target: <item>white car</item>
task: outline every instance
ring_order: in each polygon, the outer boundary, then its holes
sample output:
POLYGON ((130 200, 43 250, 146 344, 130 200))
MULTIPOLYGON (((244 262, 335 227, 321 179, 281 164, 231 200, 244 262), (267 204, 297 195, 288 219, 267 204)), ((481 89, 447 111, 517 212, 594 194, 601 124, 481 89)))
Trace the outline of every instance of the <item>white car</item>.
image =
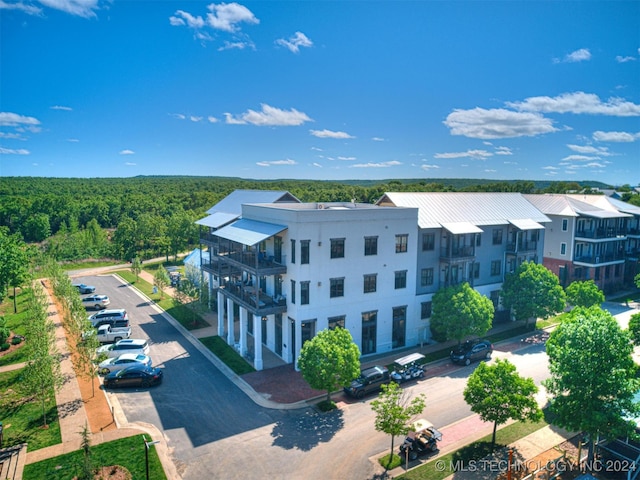
POLYGON ((105 308, 110 304, 110 300, 107 295, 93 294, 88 296, 87 296, 82 299, 83 303, 85 303, 85 308, 93 308, 97 310, 101 310, 105 308))
POLYGON ((97 356, 99 357, 103 354, 105 354, 112 359, 124 353, 149 355, 149 345, 147 340, 141 339, 124 338, 110 345, 103 345, 96 350, 97 356))
POLYGON ((146 366, 152 366, 151 358, 147 355, 126 353, 117 357, 108 359, 100 363, 98 369, 99 373, 106 375, 112 372, 115 372, 128 367, 141 365, 146 366))

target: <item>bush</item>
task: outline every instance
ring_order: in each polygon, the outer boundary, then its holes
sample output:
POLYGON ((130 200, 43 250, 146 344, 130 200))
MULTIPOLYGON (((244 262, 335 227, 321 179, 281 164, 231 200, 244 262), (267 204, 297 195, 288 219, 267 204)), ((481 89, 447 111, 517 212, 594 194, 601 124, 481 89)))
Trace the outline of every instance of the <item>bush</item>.
POLYGON ((5 342, 6 343, 1 344, 0 347, 0 351, 5 351, 9 349, 10 348, 10 344, 5 342))
POLYGON ((392 454, 391 459, 389 454, 379 457, 378 461, 381 466, 388 470, 391 470, 402 465, 402 458, 396 454, 392 454))
POLYGON ((14 335, 11 340, 11 344, 15 345, 20 344, 23 340, 25 338, 19 335, 14 335))

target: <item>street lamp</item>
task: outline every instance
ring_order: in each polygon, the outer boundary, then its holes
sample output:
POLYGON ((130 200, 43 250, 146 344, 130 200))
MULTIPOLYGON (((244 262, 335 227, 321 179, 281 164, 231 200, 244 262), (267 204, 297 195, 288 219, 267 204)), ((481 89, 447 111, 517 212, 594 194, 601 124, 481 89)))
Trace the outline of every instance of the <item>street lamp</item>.
POLYGON ((145 446, 145 456, 146 476, 146 480, 149 480, 149 455, 148 457, 149 447, 152 445, 158 444, 160 442, 158 441, 147 441, 144 435, 143 434, 143 439, 145 446))

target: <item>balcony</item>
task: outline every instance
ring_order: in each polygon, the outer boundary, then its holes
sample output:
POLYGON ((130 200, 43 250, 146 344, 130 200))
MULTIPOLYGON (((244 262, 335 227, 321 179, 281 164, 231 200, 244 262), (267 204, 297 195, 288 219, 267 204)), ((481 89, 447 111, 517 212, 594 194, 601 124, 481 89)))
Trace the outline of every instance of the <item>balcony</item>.
POLYGON ((612 227, 606 228, 601 228, 590 230, 576 230, 576 239, 604 240, 613 239, 625 239, 627 234, 627 229, 620 229, 612 227))
POLYGON ((237 281, 227 281, 222 284, 220 288, 223 295, 231 299, 246 309, 252 314, 262 316, 287 312, 287 307, 286 299, 283 295, 271 296, 265 293, 260 289, 253 286, 249 286, 237 281))
POLYGON ((440 259, 442 262, 449 263, 456 263, 468 261, 472 261, 475 257, 475 250, 473 246, 464 246, 460 247, 445 247, 441 248, 440 259))
POLYGON ((506 252, 512 254, 521 253, 525 254, 526 253, 535 253, 538 248, 538 241, 521 241, 517 243, 508 243, 506 247, 506 252))
POLYGON ((257 276, 262 276, 281 275, 285 274, 287 270, 285 256, 281 257, 279 262, 275 260, 274 256, 270 256, 262 253, 257 254, 252 251, 233 251, 219 254, 215 257, 217 261, 230 267, 243 270, 257 276))
POLYGON ((596 266, 613 263, 622 263, 625 259, 625 252, 621 252, 617 253, 608 253, 596 255, 590 255, 576 256, 573 261, 577 264, 581 264, 587 266, 596 266))

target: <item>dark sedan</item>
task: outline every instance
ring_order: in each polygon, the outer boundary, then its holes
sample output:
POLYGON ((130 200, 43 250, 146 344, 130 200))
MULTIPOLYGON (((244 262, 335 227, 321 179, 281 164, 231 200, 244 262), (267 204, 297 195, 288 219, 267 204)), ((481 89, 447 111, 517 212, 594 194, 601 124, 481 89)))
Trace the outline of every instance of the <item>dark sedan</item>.
POLYGON ((477 340, 471 341, 471 340, 463 343, 451 352, 450 355, 451 360, 455 363, 461 363, 465 365, 469 365, 473 361, 484 359, 490 359, 493 351, 493 346, 489 341, 483 340, 477 340))
POLYGON ((104 379, 104 387, 108 388, 123 387, 148 387, 162 383, 163 375, 162 370, 156 367, 139 365, 130 367, 114 372, 108 374, 104 379))

